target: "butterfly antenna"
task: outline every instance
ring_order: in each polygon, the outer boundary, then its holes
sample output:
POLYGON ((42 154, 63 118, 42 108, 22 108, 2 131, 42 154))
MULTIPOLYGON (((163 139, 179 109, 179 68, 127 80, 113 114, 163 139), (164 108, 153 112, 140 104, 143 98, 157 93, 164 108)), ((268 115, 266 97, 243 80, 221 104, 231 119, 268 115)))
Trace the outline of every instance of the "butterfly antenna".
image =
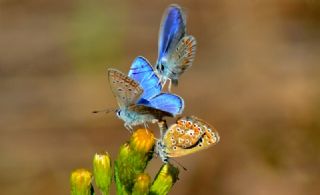
POLYGON ((155 137, 153 139, 157 141, 161 140, 155 137))
POLYGON ((148 129, 149 129, 148 124, 144 122, 144 127, 147 134, 148 135, 149 134, 148 129))
POLYGON ((91 112, 94 113, 99 113, 104 112, 106 114, 111 112, 115 112, 117 110, 115 109, 104 109, 102 110, 95 110, 91 112))
POLYGON ((182 168, 183 168, 184 172, 185 171, 189 170, 176 160, 171 158, 170 160, 174 161, 176 163, 182 168))

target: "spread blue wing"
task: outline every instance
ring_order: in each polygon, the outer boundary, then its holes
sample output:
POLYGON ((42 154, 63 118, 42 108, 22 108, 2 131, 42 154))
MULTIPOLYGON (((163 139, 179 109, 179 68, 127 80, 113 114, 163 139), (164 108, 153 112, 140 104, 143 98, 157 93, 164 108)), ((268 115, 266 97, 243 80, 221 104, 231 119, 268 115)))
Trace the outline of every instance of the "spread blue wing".
POLYGON ((186 33, 186 27, 185 16, 184 16, 180 7, 176 5, 171 5, 166 11, 163 17, 160 28, 158 46, 158 57, 157 64, 159 64, 162 59, 167 53, 171 48, 175 48, 178 43, 182 37, 184 37, 186 33))
POLYGON ((168 93, 161 93, 153 98, 149 101, 141 100, 137 103, 140 104, 141 104, 151 107, 170 113, 175 116, 176 115, 181 114, 184 108, 184 102, 182 98, 176 95, 168 93))
POLYGON ((149 62, 144 58, 140 56, 133 61, 128 76, 136 81, 143 89, 143 93, 140 97, 146 100, 150 100, 153 97, 157 95, 161 92, 162 87, 158 77, 155 73, 149 62))

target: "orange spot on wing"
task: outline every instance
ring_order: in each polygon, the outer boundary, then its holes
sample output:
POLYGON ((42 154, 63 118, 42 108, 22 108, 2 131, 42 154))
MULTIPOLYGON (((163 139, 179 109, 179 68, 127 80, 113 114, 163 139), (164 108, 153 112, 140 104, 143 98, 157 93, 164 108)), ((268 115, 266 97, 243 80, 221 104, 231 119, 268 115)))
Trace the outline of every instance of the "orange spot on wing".
POLYGON ((188 121, 187 120, 186 126, 187 128, 191 128, 192 126, 192 122, 188 121))

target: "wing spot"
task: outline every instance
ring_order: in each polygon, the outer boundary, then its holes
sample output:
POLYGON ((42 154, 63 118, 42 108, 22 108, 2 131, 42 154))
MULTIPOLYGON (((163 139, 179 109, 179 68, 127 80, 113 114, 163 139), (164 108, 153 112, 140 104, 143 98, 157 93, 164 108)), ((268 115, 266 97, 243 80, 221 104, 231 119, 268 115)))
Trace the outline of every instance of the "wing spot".
POLYGON ((192 122, 191 121, 187 121, 186 123, 186 127, 189 128, 192 126, 192 122))

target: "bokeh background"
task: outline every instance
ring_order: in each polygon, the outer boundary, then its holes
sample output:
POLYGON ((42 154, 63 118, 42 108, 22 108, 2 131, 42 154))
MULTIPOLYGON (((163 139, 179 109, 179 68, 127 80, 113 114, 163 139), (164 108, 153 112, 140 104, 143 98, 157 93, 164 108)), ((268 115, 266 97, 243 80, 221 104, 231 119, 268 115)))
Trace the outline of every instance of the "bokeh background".
MULTIPOLYGON (((212 148, 177 160, 189 170, 183 172, 170 194, 210 194, 265 195, 270 194, 293 195, 314 195, 320 193, 320 67, 320 2, 316 0, 259 0, 141 1, 82 0, 76 1, 50 0, 0 0, 0 186, 1 194, 69 194, 69 175, 72 170, 82 167, 90 169, 93 154, 107 149, 115 159, 119 146, 131 136, 114 114, 95 115, 90 112, 95 109, 117 107, 107 82, 106 69, 112 67, 127 72, 133 59, 140 54, 147 57, 153 64, 156 60, 159 24, 165 8, 172 3, 179 3, 186 10, 188 33, 196 37, 198 41, 196 59, 191 69, 181 77, 180 86, 172 90, 183 97, 186 103, 185 115, 195 115, 206 120, 217 128, 221 136, 221 142, 212 148)), ((160 159, 154 159, 148 169, 154 175, 161 165, 160 159)))

